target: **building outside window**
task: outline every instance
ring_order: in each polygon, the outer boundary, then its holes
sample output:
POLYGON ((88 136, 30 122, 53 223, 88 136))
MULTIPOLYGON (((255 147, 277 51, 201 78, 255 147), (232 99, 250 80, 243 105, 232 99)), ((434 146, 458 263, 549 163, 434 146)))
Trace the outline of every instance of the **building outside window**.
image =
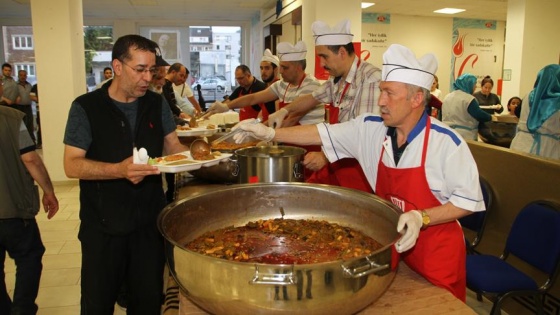
POLYGON ((12 44, 14 49, 23 50, 33 50, 33 39, 32 35, 12 35, 12 44))

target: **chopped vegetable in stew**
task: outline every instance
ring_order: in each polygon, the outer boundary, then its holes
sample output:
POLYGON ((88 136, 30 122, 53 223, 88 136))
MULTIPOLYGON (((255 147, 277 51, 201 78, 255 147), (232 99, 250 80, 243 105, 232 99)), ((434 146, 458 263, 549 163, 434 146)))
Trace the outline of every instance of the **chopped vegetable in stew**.
POLYGON ((354 229, 325 221, 285 219, 275 219, 252 221, 241 227, 229 227, 206 233, 186 245, 187 249, 203 254, 214 257, 233 261, 278 264, 307 264, 335 261, 341 259, 348 259, 367 255, 383 246, 370 237, 354 229))

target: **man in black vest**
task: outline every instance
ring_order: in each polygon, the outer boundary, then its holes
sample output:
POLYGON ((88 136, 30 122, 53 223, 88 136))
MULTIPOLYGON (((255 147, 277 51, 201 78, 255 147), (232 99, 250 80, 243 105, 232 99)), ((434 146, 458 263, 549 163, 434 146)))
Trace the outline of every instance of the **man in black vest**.
POLYGON ((78 97, 72 104, 65 134, 64 166, 67 177, 80 179, 80 230, 78 236, 82 245, 81 314, 113 314, 114 306, 121 284, 126 283, 128 298, 128 313, 133 314, 159 314, 161 310, 164 260, 163 240, 156 226, 156 220, 159 213, 166 204, 159 170, 150 164, 133 164, 133 148, 145 148, 151 157, 186 151, 186 147, 180 144, 175 131, 176 127, 169 107, 161 95, 147 90, 156 68, 156 43, 139 35, 127 35, 118 39, 114 45, 112 55, 113 80, 93 92, 78 97))

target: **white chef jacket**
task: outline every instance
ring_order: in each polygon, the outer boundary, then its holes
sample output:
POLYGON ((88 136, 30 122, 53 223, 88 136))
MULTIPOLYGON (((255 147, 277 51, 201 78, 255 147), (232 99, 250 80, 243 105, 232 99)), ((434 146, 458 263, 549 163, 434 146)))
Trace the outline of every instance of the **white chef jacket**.
POLYGON ((325 124, 317 124, 323 146, 323 150, 330 162, 349 157, 357 158, 372 188, 376 187, 378 163, 384 146, 383 163, 389 167, 395 167, 400 169, 421 166, 421 161, 426 120, 431 119, 431 127, 425 165, 427 181, 433 194, 442 204, 450 202, 457 207, 472 211, 483 211, 485 207, 479 181, 479 176, 476 164, 466 143, 457 133, 446 125, 435 119, 424 114, 407 139, 408 144, 403 153, 397 167, 394 160, 391 139, 387 134, 388 127, 384 125, 381 117, 371 114, 365 114, 347 122, 333 125, 325 124))

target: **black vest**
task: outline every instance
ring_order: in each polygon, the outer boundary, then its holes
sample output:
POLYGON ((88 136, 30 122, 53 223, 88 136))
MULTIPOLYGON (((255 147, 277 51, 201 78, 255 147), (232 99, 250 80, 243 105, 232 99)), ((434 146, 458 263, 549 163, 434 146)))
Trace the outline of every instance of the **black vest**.
MULTIPOLYGON (((108 88, 111 84, 105 84, 102 88, 78 97, 76 101, 86 112, 91 130, 92 142, 86 154, 86 158, 97 161, 112 163, 118 163, 130 157, 134 146, 138 148, 145 147, 150 157, 162 156, 164 139, 162 121, 162 100, 161 96, 150 91, 138 99, 138 109, 136 121, 135 134, 131 134, 129 123, 124 114, 113 102, 108 95, 108 88)), ((126 179, 102 180, 80 180, 80 200, 81 204, 80 217, 82 224, 92 225, 110 234, 119 235, 128 233, 140 227, 144 227, 148 225, 156 226, 157 215, 165 205, 165 198, 163 193, 161 175, 145 177, 143 181, 135 185, 126 179)))

